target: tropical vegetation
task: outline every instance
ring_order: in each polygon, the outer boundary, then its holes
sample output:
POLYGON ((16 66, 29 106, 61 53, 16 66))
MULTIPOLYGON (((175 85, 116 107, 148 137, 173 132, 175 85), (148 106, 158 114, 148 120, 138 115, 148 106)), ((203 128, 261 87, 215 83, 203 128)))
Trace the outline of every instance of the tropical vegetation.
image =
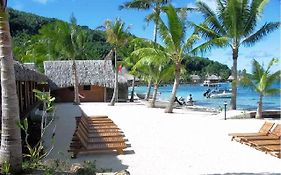
POLYGON ((256 118, 260 119, 262 117, 263 97, 267 95, 272 95, 277 94, 281 92, 280 88, 273 87, 272 85, 277 82, 280 81, 281 76, 281 72, 280 70, 274 71, 271 70, 272 66, 277 65, 279 61, 278 59, 274 58, 269 62, 267 68, 264 68, 258 61, 254 59, 253 62, 252 69, 252 73, 250 74, 245 73, 241 82, 244 86, 248 86, 259 94, 259 98, 257 110, 256 114, 256 118))
POLYGON ((135 62, 134 66, 131 69, 131 73, 139 75, 139 77, 143 77, 145 78, 149 77, 148 80, 153 82, 154 88, 154 89, 152 97, 152 101, 151 101, 149 106, 151 107, 155 107, 155 103, 157 95, 158 90, 160 83, 167 82, 173 78, 173 75, 175 71, 175 66, 166 51, 164 47, 151 41, 148 41, 142 40, 143 47, 136 50, 131 53, 131 58, 134 58, 135 62))
POLYGON ((268 2, 268 0, 254 0, 250 1, 246 0, 217 0, 217 8, 214 12, 205 2, 199 1, 196 3, 198 10, 202 13, 206 20, 200 25, 194 24, 203 37, 204 37, 209 41, 202 47, 200 47, 200 51, 201 50, 211 49, 213 47, 231 47, 232 51, 233 60, 232 73, 234 80, 232 84, 232 92, 231 105, 232 109, 236 109, 237 87, 237 63, 239 52, 239 48, 242 46, 251 46, 258 42, 270 33, 280 27, 280 22, 269 22, 264 24, 257 30, 255 30, 258 24, 258 20, 262 14, 265 6, 268 2))
POLYGON ((193 49, 194 51, 194 43, 199 39, 198 35, 194 33, 190 37, 186 39, 186 32, 187 34, 186 25, 186 19, 181 17, 176 10, 172 5, 169 5, 165 7, 164 6, 163 10, 167 16, 167 24, 165 24, 161 18, 159 21, 159 26, 160 36, 163 40, 166 53, 173 62, 175 66, 175 74, 174 83, 171 95, 168 105, 164 112, 171 113, 173 110, 173 106, 176 95, 177 89, 180 82, 180 74, 182 63, 183 58, 189 58, 194 56, 193 49))
MULTIPOLYGON (((150 22, 153 21, 154 23, 153 41, 156 43, 157 43, 157 37, 158 35, 160 15, 162 11, 162 7, 166 5, 172 1, 170 0, 133 0, 129 2, 126 2, 119 7, 121 9, 125 8, 126 9, 132 9, 145 10, 147 11, 152 9, 152 13, 148 14, 145 18, 146 22, 150 22)), ((150 95, 151 89, 152 80, 150 79, 148 82, 148 87, 145 100, 148 100, 150 95)))
POLYGON ((110 105, 113 106, 115 105, 115 102, 118 102, 118 69, 119 65, 117 63, 117 52, 123 45, 127 43, 128 39, 128 32, 129 28, 127 27, 126 29, 125 24, 121 19, 118 18, 113 22, 109 20, 105 21, 105 25, 107 41, 113 45, 113 49, 112 49, 114 57, 115 77, 114 90, 111 101, 110 100, 110 105))

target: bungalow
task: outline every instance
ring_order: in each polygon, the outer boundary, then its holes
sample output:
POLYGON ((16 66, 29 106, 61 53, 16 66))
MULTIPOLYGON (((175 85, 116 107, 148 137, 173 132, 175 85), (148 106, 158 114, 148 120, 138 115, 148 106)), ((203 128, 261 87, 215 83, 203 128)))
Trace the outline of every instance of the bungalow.
POLYGON ((191 82, 194 83, 198 83, 202 80, 201 79, 199 75, 192 74, 191 76, 190 74, 191 82))
MULTIPOLYGON (((38 100, 35 96, 33 89, 43 90, 41 89, 45 87, 43 87, 42 82, 46 82, 47 78, 46 76, 40 73, 35 70, 35 66, 30 64, 28 65, 22 64, 16 61, 14 61, 15 76, 16 82, 16 89, 18 97, 19 103, 19 110, 21 118, 22 118, 28 114, 33 108, 37 106, 38 102, 38 100), (34 69, 31 69, 30 66, 34 66, 34 69)), ((1 92, 0 90, 0 94, 1 96, 1 92)), ((1 104, 0 102, 0 106, 1 108, 1 104)), ((0 68, 1 70, 1 65, 0 68)), ((1 98, 0 101, 1 103, 1 98)))
MULTIPOLYGON (((105 102, 110 101, 113 93, 114 85, 114 73, 111 61, 107 60, 76 60, 75 63, 76 63, 80 98, 81 102, 105 102)), ((44 64, 45 75, 49 78, 48 83, 51 90, 51 94, 56 97, 57 102, 72 102, 74 98, 74 87, 72 79, 72 61, 45 61, 44 64)), ((123 77, 119 75, 118 101, 127 101, 128 95, 128 91, 127 80, 123 77)))
POLYGON ((209 81, 211 82, 209 83, 218 83, 221 79, 221 77, 219 76, 217 76, 213 74, 213 75, 208 76, 207 79, 209 81))

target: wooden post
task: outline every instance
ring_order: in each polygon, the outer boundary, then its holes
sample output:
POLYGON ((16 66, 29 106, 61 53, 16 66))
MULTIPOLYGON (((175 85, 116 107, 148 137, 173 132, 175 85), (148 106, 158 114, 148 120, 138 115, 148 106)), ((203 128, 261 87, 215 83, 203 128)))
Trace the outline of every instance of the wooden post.
POLYGON ((20 81, 19 82, 20 92, 19 93, 20 107, 20 112, 22 113, 24 108, 23 95, 23 90, 24 82, 20 81))
POLYGON ((28 90, 27 81, 24 81, 24 93, 25 91, 24 98, 24 102, 25 106, 24 111, 25 113, 28 107, 28 90))
POLYGON ((106 102, 107 94, 107 89, 108 88, 104 87, 104 102, 106 102))

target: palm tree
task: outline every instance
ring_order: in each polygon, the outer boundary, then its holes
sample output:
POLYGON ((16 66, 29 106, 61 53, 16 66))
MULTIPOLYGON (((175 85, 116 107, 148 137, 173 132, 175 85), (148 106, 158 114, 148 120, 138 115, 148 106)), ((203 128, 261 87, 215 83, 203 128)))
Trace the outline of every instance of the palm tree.
POLYGON ((271 73, 270 69, 273 65, 278 63, 278 59, 273 58, 269 63, 268 67, 265 69, 255 60, 253 60, 253 67, 252 74, 244 74, 242 80, 242 84, 251 88, 256 91, 259 95, 259 99, 258 106, 256 114, 256 118, 262 118, 262 113, 263 97, 266 95, 271 95, 276 94, 281 92, 281 89, 272 87, 272 84, 275 83, 280 80, 281 72, 279 69, 278 71, 271 73))
POLYGON ((14 69, 14 65, 12 51, 11 41, 10 30, 8 19, 7 6, 7 0, 0 0, 0 37, 1 45, 0 49, 1 65, 1 75, 2 107, 2 123, 1 140, 0 159, 0 163, 2 166, 5 161, 10 165, 12 173, 16 173, 21 171, 22 157, 22 152, 21 135, 20 128, 16 124, 17 121, 19 121, 19 108, 18 99, 16 91, 16 86, 14 69))
POLYGON ((171 80, 175 71, 175 67, 171 59, 170 59, 165 51, 165 48, 164 48, 159 45, 155 45, 153 42, 150 48, 142 48, 137 50, 132 53, 132 56, 140 58, 138 62, 132 68, 133 72, 137 71, 141 73, 142 75, 146 75, 150 76, 154 85, 154 90, 151 103, 150 102, 150 107, 155 107, 155 103, 159 86, 161 82, 171 80), (154 44, 154 49, 153 47, 154 44))
MULTIPOLYGON (((145 19, 147 22, 152 21, 154 21, 154 25, 153 40, 156 44, 157 40, 157 37, 159 21, 162 7, 166 5, 172 1, 170 0, 133 0, 130 2, 126 2, 118 8, 122 9, 124 8, 129 9, 148 10, 152 9, 153 11, 152 13, 147 15, 145 18, 145 19)), ((151 79, 148 84, 148 88, 146 96, 146 100, 148 100, 150 95, 152 81, 151 83, 151 79)))
POLYGON ((180 77, 181 63, 184 58, 193 57, 193 46, 194 44, 199 38, 197 34, 192 34, 189 38, 185 40, 186 36, 186 23, 185 18, 183 18, 178 14, 177 13, 176 9, 171 5, 168 6, 163 8, 163 9, 167 16, 168 21, 167 25, 161 20, 159 20, 159 26, 161 38, 162 38, 165 45, 166 46, 164 46, 168 56, 173 62, 175 66, 175 78, 173 88, 169 102, 168 106, 166 107, 165 112, 170 113, 172 113, 174 101, 175 100, 177 88, 179 84, 180 77))
POLYGON ((90 42, 89 33, 85 30, 78 28, 76 23, 77 23, 75 18, 72 14, 70 19, 71 23, 69 24, 65 22, 59 21, 43 26, 39 31, 39 35, 34 38, 34 44, 31 45, 32 54, 37 56, 42 60, 63 60, 68 59, 72 60, 72 80, 74 88, 74 104, 80 104, 79 94, 78 89, 79 82, 77 74, 77 69, 75 60, 80 58, 91 58, 91 55, 87 52, 91 49, 87 48, 91 45, 90 42))
POLYGON ((213 46, 226 47, 231 47, 232 51, 233 64, 232 73, 234 80, 232 84, 232 92, 231 105, 232 109, 236 109, 237 87, 237 61, 238 57, 239 49, 241 45, 247 46, 251 46, 279 27, 281 23, 277 22, 272 22, 266 23, 259 29, 255 31, 257 24, 258 19, 261 15, 266 4, 267 4, 268 0, 254 0, 250 1, 246 0, 217 0, 217 8, 216 13, 202 1, 197 2, 197 6, 199 11, 203 14, 206 20, 203 24, 198 25, 194 24, 202 34, 208 41, 204 49, 209 49, 213 46))
POLYGON ((114 55, 115 79, 114 90, 113 95, 111 101, 109 105, 112 106, 114 106, 116 100, 118 103, 118 74, 117 55, 117 50, 122 46, 127 43, 128 39, 128 32, 129 28, 125 28, 125 24, 120 18, 116 19, 114 23, 113 22, 108 20, 106 21, 105 22, 106 33, 107 41, 108 42, 113 45, 113 49, 114 55))

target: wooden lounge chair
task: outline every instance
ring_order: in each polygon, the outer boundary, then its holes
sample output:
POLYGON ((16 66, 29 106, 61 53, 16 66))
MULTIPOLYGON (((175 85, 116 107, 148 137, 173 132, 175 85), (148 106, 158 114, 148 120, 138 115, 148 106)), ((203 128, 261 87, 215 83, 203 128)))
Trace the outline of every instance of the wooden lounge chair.
POLYGON ((259 147, 269 145, 279 145, 279 147, 281 143, 280 139, 275 139, 277 140, 252 140, 248 141, 248 144, 251 146, 255 147, 259 147))
POLYGON ((125 143, 128 139, 124 139, 124 135, 113 121, 107 117, 91 117, 89 120, 89 117, 81 116, 83 117, 76 117, 76 121, 77 125, 70 147, 69 152, 73 152, 73 158, 75 158, 79 152, 97 152, 112 151, 116 150, 119 154, 123 154, 123 149, 124 149, 130 146, 125 143))
POLYGON ((278 158, 281 158, 281 146, 279 145, 265 145, 259 148, 261 149, 261 150, 266 152, 267 153, 268 153, 278 158))
POLYGON ((247 144, 250 142, 248 141, 257 140, 276 140, 280 139, 281 135, 281 124, 277 124, 272 131, 268 134, 264 136, 265 135, 260 136, 246 137, 240 137, 240 142, 247 144))
POLYGON ((271 123, 266 121, 262 126, 258 132, 256 133, 229 133, 228 135, 232 137, 231 140, 235 140, 234 139, 238 141, 240 141, 240 138, 243 137, 247 137, 260 136, 264 136, 269 134, 271 128, 273 127, 274 123, 271 123))

